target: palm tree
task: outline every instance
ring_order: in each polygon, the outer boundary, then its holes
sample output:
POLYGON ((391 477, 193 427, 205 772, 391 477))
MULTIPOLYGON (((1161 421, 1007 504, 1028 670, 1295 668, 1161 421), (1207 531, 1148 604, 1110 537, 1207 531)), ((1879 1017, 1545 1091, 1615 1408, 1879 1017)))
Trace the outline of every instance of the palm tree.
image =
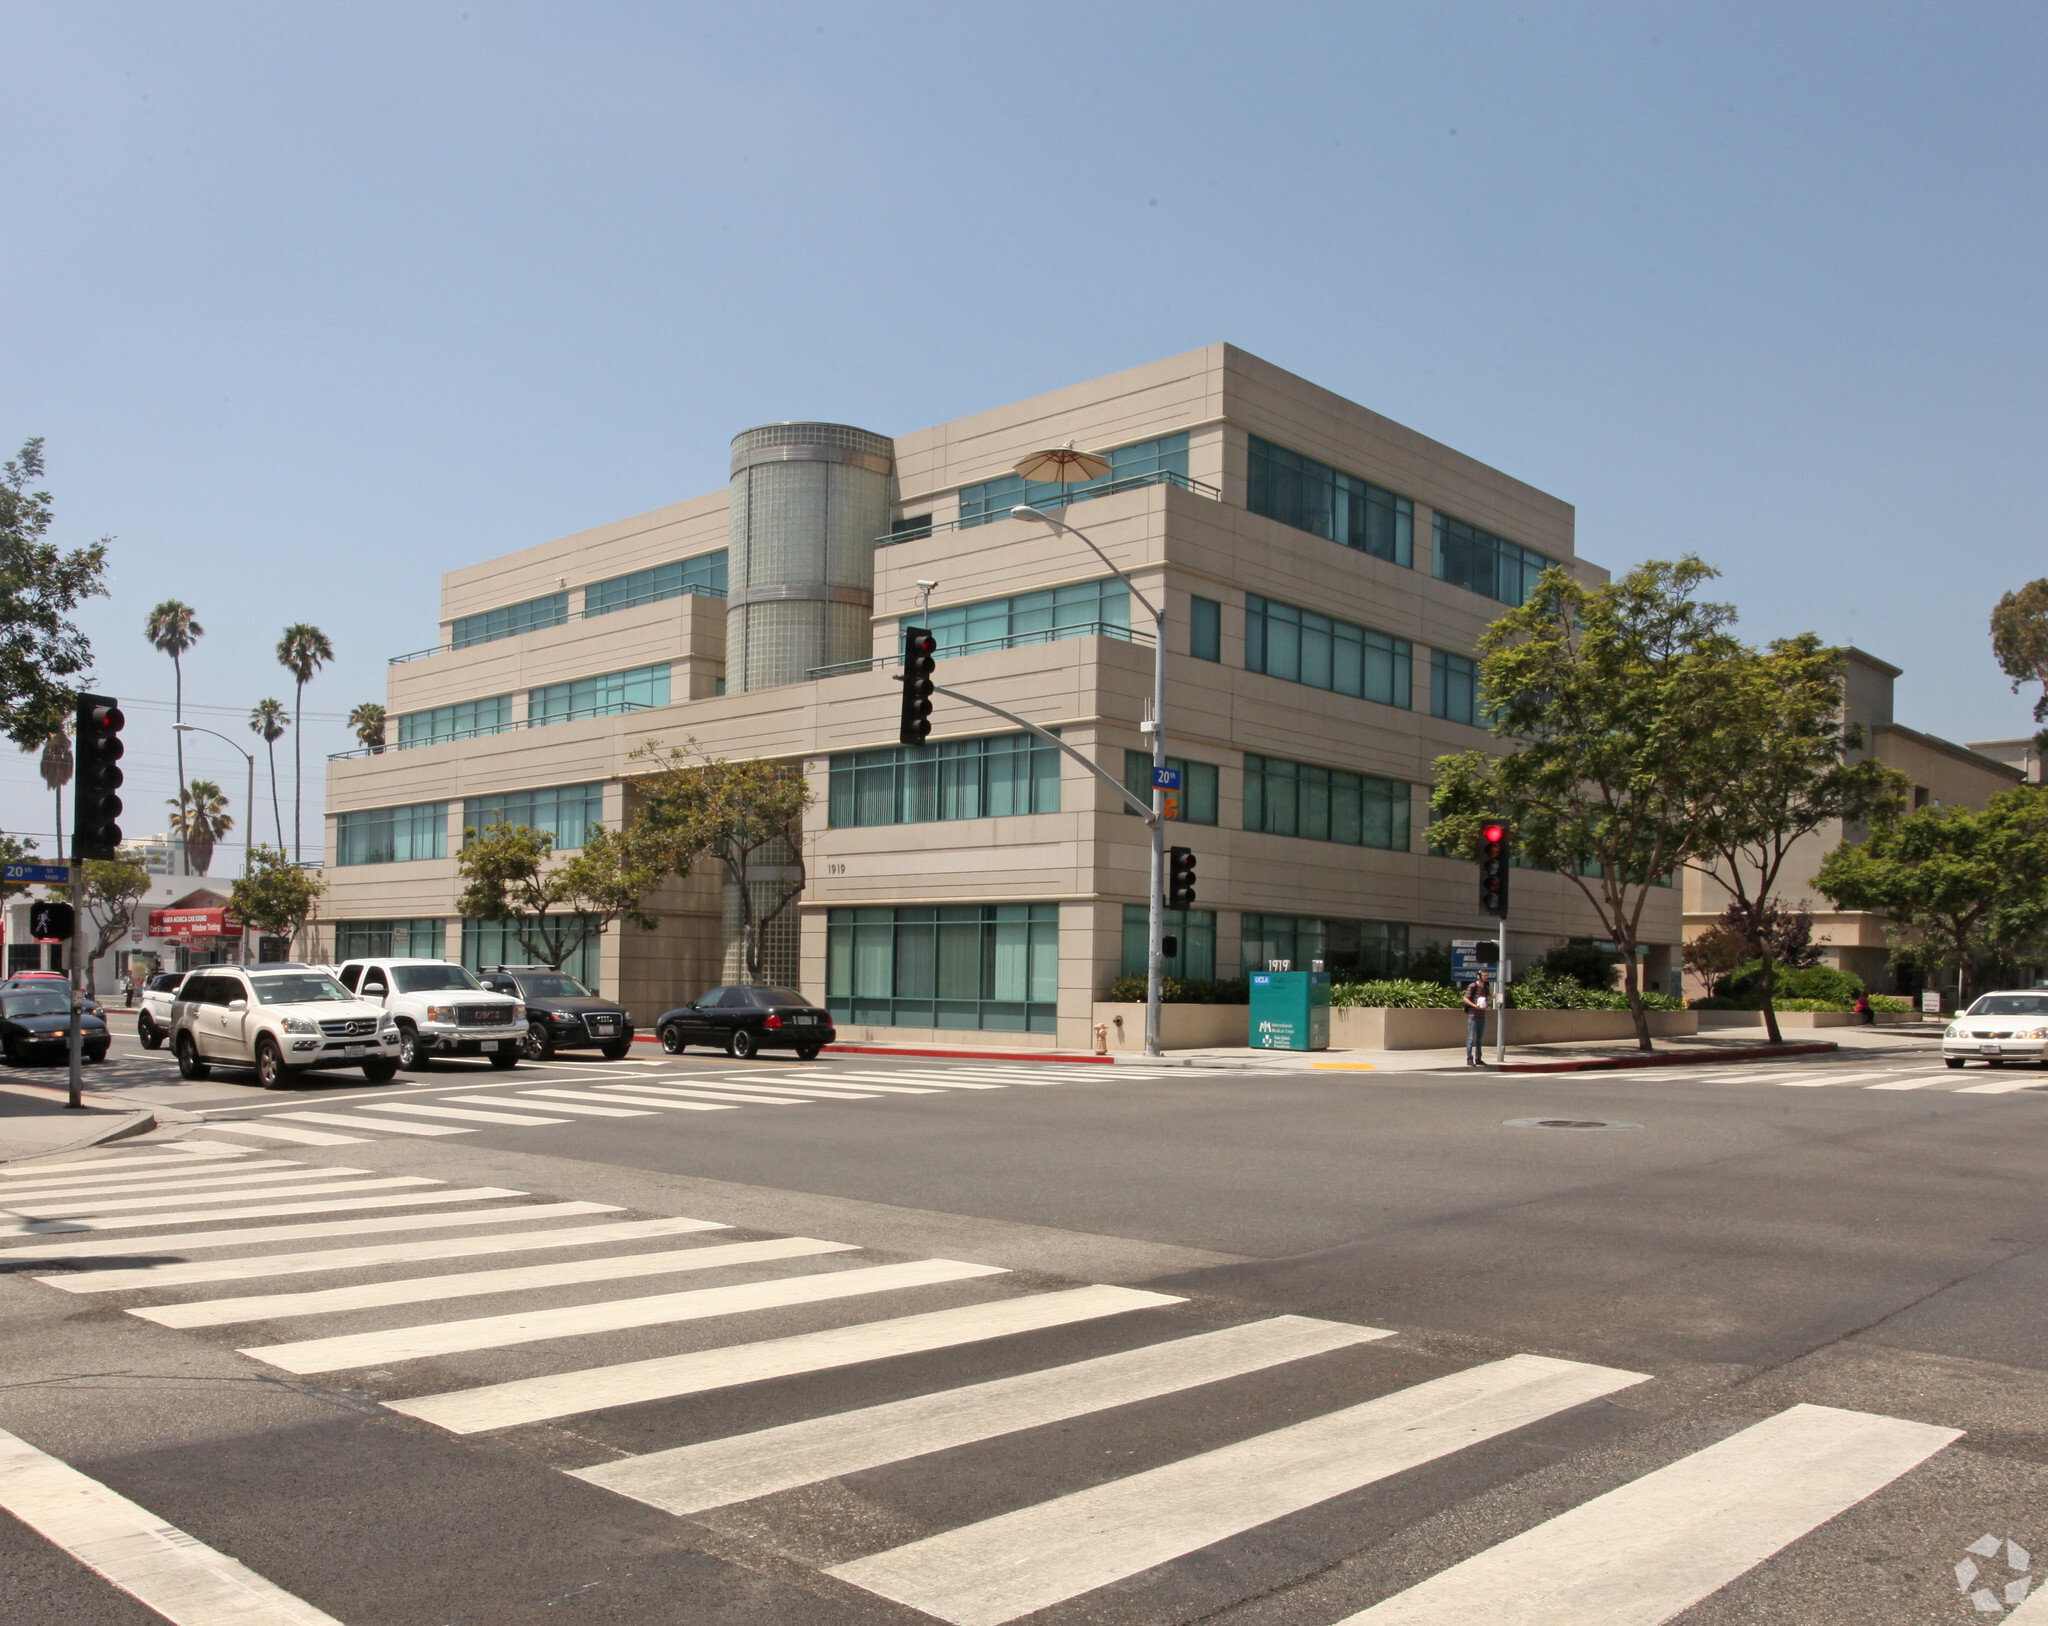
POLYGON ((52 790, 55 801, 56 825, 59 855, 65 851, 61 790, 73 778, 74 760, 66 730, 61 724, 47 739, 42 750, 40 769, 42 779, 52 790))
POLYGON ((294 737, 295 777, 294 864, 302 862, 302 797, 303 687, 320 667, 334 658, 333 646, 325 634, 311 624, 297 623, 286 627, 275 652, 279 663, 293 674, 296 682, 295 709, 302 725, 294 737))
POLYGON ((249 726, 265 743, 268 751, 274 822, 280 854, 284 849, 279 804, 276 782, 274 746, 291 724, 291 715, 284 710, 281 701, 271 698, 260 701, 250 714, 249 726))
POLYGON ((226 811, 228 802, 215 782, 197 779, 166 804, 172 808, 171 830, 184 840, 187 854, 199 875, 206 876, 218 840, 234 829, 234 820, 226 811))
POLYGON ((387 713, 384 705, 374 702, 366 702, 354 707, 347 721, 361 744, 374 752, 380 753, 385 749, 387 713))
MULTIPOLYGON (((146 637, 153 647, 173 658, 175 687, 174 723, 182 723, 182 657, 204 633, 193 608, 174 598, 161 603, 150 612, 146 625, 146 637)), ((178 785, 185 785, 182 758, 182 730, 174 733, 177 756, 178 785)))

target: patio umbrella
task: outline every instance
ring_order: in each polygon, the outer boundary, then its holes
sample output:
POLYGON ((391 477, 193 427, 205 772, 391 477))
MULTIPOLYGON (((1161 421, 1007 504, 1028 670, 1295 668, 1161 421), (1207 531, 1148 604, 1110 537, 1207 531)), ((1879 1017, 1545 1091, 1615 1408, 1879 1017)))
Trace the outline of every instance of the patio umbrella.
POLYGON ((1059 483, 1064 500, 1068 483, 1077 480, 1092 480, 1107 474, 1111 466, 1107 458, 1095 453, 1076 450, 1071 439, 1062 447, 1032 452, 1014 466, 1014 472, 1025 480, 1040 483, 1059 483))

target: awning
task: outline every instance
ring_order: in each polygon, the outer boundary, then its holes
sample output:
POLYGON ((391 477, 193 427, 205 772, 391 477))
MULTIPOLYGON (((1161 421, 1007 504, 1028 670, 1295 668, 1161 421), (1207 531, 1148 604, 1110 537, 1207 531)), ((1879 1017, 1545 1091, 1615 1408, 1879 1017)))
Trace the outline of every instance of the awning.
POLYGON ((222 907, 190 909, 159 909, 150 911, 148 919, 148 935, 159 938, 184 939, 204 938, 241 935, 241 925, 222 907))

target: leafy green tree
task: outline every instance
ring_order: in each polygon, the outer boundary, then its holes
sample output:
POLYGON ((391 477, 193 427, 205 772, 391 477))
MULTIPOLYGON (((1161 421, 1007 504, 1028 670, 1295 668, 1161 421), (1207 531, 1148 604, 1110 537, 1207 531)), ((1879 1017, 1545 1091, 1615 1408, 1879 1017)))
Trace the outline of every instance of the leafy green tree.
POLYGON ((252 708, 248 725, 265 743, 268 756, 270 785, 273 802, 274 828, 279 851, 284 847, 277 787, 274 747, 291 723, 291 715, 284 710, 281 700, 266 698, 252 708))
POLYGON ((1565 877, 1597 912, 1624 965, 1624 991, 1641 1049, 1651 1049, 1636 953, 1649 890, 1699 855, 1707 842, 1710 751, 1742 648, 1728 632, 1734 609, 1693 596, 1717 572, 1690 555, 1676 562, 1648 561, 1617 582, 1589 590, 1557 568, 1546 570, 1529 600, 1491 625, 1480 639, 1481 689, 1506 755, 1467 752, 1436 760, 1433 842, 1441 852, 1474 853, 1482 821, 1504 819, 1522 858, 1565 877))
POLYGON ((1867 839, 1842 844, 1828 855, 1815 879, 1818 888, 1841 908, 1883 910, 1895 953, 1961 973, 1973 983, 1981 967, 2024 957, 2048 929, 2048 798, 2033 788, 2019 787, 1995 794, 1982 812, 1960 807, 1930 807, 1878 817, 1867 839))
POLYGON ((97 962, 131 930, 138 905, 150 890, 151 880, 143 864, 127 857, 107 861, 86 862, 84 894, 86 919, 92 928, 94 943, 87 965, 88 990, 97 994, 97 962))
POLYGON ((297 944, 325 888, 322 877, 291 862, 282 847, 257 846, 251 849, 249 875, 234 881, 229 899, 232 912, 247 928, 297 944))
POLYGON ((579 851, 556 862, 552 832, 499 824, 480 831, 468 830, 457 868, 463 887, 456 904, 463 917, 506 923, 533 959, 556 969, 616 922, 623 920, 649 931, 659 920, 644 909, 642 900, 662 882, 664 872, 655 851, 631 833, 590 826, 579 851))
MULTIPOLYGON (((2025 682, 2042 683, 2043 694, 2037 699, 2033 714, 2036 722, 2048 724, 2048 578, 2038 579, 2002 596, 1992 614, 1990 625, 1994 654, 2002 670, 2010 677, 2016 694, 2025 682)), ((2048 752, 2048 726, 2036 735, 2036 746, 2048 752)))
MULTIPOLYGON (((174 666, 174 723, 182 725, 182 658, 204 634, 204 628, 196 621, 196 610, 176 599, 169 599, 159 604, 150 612, 146 622, 145 635, 152 647, 172 658, 174 666)), ((174 729, 178 783, 181 787, 186 784, 182 755, 182 729, 174 729)))
POLYGON ((302 622, 286 627, 276 649, 276 658, 295 678, 296 687, 294 709, 302 724, 294 737, 295 806, 293 852, 294 862, 303 860, 302 828, 303 722, 303 688, 320 667, 334 659, 333 643, 315 626, 302 622))
MULTIPOLYGON (((25 839, 0 833, 0 863, 8 863, 28 861, 34 857, 37 851, 37 843, 33 838, 25 839)), ((11 897, 28 891, 33 883, 0 883, 0 899, 11 897)))
POLYGON ((800 899, 806 878, 802 839, 804 818, 813 798, 800 764, 753 759, 730 761, 699 752, 692 738, 683 749, 648 741, 629 758, 651 763, 653 770, 635 782, 646 801, 641 824, 648 839, 661 843, 665 868, 686 875, 701 857, 718 861, 738 901, 742 969, 748 983, 767 982, 765 954, 766 932, 800 899), (775 872, 766 883, 760 879, 763 870, 775 872))
POLYGON ((206 876, 219 839, 234 830, 235 820, 227 813, 228 801, 215 782, 196 780, 165 804, 172 809, 170 824, 171 832, 183 839, 188 859, 196 874, 206 876))
POLYGON ((90 670, 90 641, 68 618, 83 599, 107 594, 104 578, 109 537, 67 552, 46 539, 55 514, 51 493, 27 489, 44 474, 41 437, 28 440, 15 458, 0 466, 0 731, 24 751, 40 749, 75 703, 76 687, 64 681, 90 670))
POLYGON ((1909 781, 1901 773, 1875 761, 1850 762, 1846 758, 1863 744, 1861 727, 1843 723, 1845 656, 1808 632, 1732 657, 1717 686, 1721 710, 1718 727, 1702 742, 1704 839, 1686 864, 1729 896, 1722 923, 1745 939, 1761 964, 1756 987, 1771 1043, 1783 1040, 1773 999, 1777 958, 1773 930, 1786 861, 1796 843, 1829 824, 1860 821, 1896 803, 1909 781))

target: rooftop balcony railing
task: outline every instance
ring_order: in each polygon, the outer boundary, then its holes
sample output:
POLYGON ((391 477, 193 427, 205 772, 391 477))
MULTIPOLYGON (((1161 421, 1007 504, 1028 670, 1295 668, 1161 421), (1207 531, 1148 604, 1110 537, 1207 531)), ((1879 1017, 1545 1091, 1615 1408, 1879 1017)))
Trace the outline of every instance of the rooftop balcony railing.
MULTIPOLYGON (((1150 645, 1153 641, 1151 633, 1122 624, 1097 621, 1013 634, 1002 637, 951 644, 941 643, 937 651, 938 659, 1027 646, 1090 636, 1100 636, 1127 643, 1150 645)), ((806 678, 816 679, 882 669, 900 662, 900 654, 893 653, 865 660, 841 663, 806 670, 806 678)))
MULTIPOLYGON (((1056 508, 1157 484, 1169 484, 1212 500, 1221 501, 1221 489, 1168 469, 1094 484, 1032 499, 1032 506, 1042 509, 1056 508)), ((875 539, 878 547, 927 537, 935 533, 974 527, 1010 518, 1008 508, 896 530, 875 539)))
POLYGON ((329 754, 328 761, 343 761, 494 735, 602 716, 659 708, 653 704, 638 702, 616 702, 603 705, 549 714, 543 717, 497 723, 378 746, 366 746, 354 750, 329 754))
POLYGON ((606 606, 596 611, 582 610, 568 613, 559 619, 520 629, 443 644, 389 658, 388 665, 402 664, 460 650, 474 648, 529 632, 564 625, 572 621, 594 618, 669 599, 690 596, 702 596, 722 600, 727 596, 725 590, 690 583, 678 591, 649 594, 606 606))

